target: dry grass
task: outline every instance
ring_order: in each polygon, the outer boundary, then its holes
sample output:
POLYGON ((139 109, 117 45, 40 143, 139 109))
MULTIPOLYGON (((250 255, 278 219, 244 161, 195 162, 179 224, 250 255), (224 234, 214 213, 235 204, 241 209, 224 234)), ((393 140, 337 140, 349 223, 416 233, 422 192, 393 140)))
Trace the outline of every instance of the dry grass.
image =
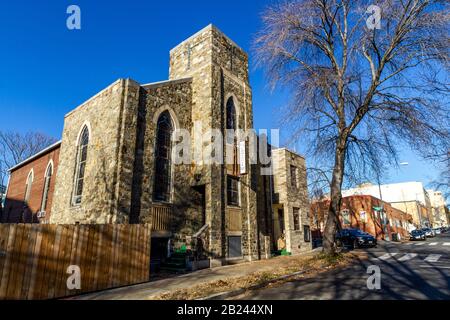
POLYGON ((288 281, 306 276, 313 276, 318 273, 334 268, 348 265, 355 257, 353 254, 347 253, 331 257, 327 255, 321 254, 304 257, 284 257, 272 260, 273 269, 256 272, 241 277, 227 278, 205 283, 189 288, 172 291, 151 298, 155 300, 192 300, 206 297, 211 295, 238 289, 249 289, 254 286, 259 285, 269 286, 278 285, 288 281), (271 282, 273 280, 283 276, 298 272, 303 271, 306 273, 292 278, 271 282))

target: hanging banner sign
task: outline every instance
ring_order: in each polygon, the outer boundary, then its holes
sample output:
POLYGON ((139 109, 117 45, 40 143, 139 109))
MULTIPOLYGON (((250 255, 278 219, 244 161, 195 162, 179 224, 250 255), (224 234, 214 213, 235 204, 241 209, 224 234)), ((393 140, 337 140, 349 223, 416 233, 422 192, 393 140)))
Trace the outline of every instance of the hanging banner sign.
POLYGON ((239 144, 239 154, 240 170, 240 174, 243 175, 247 174, 246 157, 246 143, 245 141, 241 141, 239 144))

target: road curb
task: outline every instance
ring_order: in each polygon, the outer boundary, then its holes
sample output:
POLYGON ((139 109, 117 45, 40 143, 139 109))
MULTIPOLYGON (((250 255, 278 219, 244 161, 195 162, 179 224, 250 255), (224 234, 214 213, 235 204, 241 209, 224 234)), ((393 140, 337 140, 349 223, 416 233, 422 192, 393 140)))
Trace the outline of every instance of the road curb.
POLYGON ((204 298, 196 299, 197 300, 222 300, 236 296, 244 293, 248 290, 254 290, 263 288, 272 283, 273 283, 291 278, 292 278, 305 273, 314 269, 308 269, 306 270, 300 271, 286 275, 275 278, 249 287, 247 288, 241 288, 234 290, 229 291, 215 294, 204 298))

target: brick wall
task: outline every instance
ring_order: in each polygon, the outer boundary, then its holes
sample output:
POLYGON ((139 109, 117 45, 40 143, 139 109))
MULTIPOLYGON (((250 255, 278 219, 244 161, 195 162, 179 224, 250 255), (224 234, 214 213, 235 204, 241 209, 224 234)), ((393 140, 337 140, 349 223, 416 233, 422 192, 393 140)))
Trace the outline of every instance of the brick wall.
POLYGON ((23 222, 30 223, 47 222, 50 218, 57 171, 59 160, 60 145, 59 144, 43 154, 19 167, 11 172, 7 195, 5 209, 2 214, 0 221, 6 223, 16 223, 23 222), (53 171, 48 194, 48 199, 44 217, 38 218, 37 214, 41 208, 43 197, 46 170, 50 162, 53 162, 53 171), (25 197, 27 179, 31 171, 33 174, 33 182, 31 187, 30 196, 28 203, 24 203, 25 197))
MULTIPOLYGON (((342 208, 340 217, 340 221, 343 228, 356 228, 373 235, 380 239, 387 239, 388 236, 392 241, 392 235, 396 233, 400 234, 402 239, 408 238, 408 233, 407 226, 412 220, 411 215, 395 208, 389 204, 371 196, 353 196, 343 198, 342 203, 342 208), (383 225, 382 220, 378 212, 374 211, 374 207, 380 207, 383 206, 389 223, 383 225), (343 211, 348 209, 348 221, 344 221, 343 211)), ((317 236, 324 230, 329 206, 329 200, 325 200, 318 202, 314 202, 311 206, 311 213, 310 217, 313 234, 317 236)))

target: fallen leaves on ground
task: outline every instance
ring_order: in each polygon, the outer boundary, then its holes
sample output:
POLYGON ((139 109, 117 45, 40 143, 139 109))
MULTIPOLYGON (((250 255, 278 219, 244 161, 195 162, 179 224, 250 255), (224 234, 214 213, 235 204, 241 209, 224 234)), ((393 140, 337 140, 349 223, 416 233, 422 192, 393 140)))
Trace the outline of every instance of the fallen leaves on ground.
POLYGON ((260 271, 248 274, 244 276, 226 278, 199 284, 193 287, 175 290, 170 292, 161 294, 155 297, 150 298, 154 300, 194 300, 229 291, 241 289, 249 289, 254 286, 259 285, 263 285, 272 286, 281 284, 294 279, 299 279, 306 276, 310 277, 321 272, 334 268, 345 266, 352 262, 357 257, 353 253, 348 253, 331 256, 320 253, 306 256, 282 257, 275 258, 257 263, 268 263, 272 267, 268 270, 260 271), (288 279, 284 279, 272 282, 269 282, 283 276, 292 274, 303 270, 305 273, 288 279))

